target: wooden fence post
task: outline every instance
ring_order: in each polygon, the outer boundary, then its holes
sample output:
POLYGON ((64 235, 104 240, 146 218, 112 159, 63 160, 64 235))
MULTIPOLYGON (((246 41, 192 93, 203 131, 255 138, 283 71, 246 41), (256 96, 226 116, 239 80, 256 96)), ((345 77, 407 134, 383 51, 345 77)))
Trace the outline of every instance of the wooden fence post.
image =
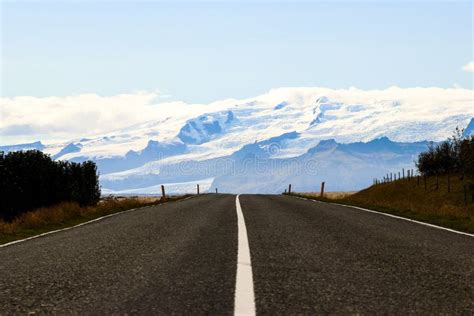
POLYGON ((404 168, 402 168, 402 172, 403 180, 405 177, 405 172, 404 168))
POLYGON ((324 193, 325 182, 323 181, 321 184, 320 197, 323 197, 324 193))
POLYGON ((218 189, 216 187, 215 189, 215 193, 217 194, 218 193, 218 189))
POLYGON ((197 195, 200 195, 200 191, 199 184, 197 184, 197 195))
POLYGON ((291 194, 291 184, 289 184, 288 193, 289 194, 291 194))
POLYGON ((165 189, 164 185, 161 185, 162 196, 161 200, 162 198, 162 201, 166 201, 166 198, 165 189))

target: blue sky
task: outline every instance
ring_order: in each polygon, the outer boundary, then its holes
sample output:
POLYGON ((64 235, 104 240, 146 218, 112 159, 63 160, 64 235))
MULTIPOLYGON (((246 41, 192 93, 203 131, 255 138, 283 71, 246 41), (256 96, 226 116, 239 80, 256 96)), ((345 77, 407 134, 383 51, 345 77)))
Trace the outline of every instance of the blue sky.
POLYGON ((304 2, 300 3, 280 2, 241 3, 216 1, 211 3, 171 2, 78 2, 68 3, 2 2, 1 34, 2 38, 1 92, 3 96, 63 96, 91 93, 102 95, 112 95, 140 90, 151 91, 158 90, 174 99, 189 102, 206 102, 226 98, 241 98, 255 96, 273 88, 291 86, 317 86, 335 88, 383 89, 393 85, 404 87, 424 86, 451 87, 456 84, 466 88, 473 88, 473 72, 462 71, 462 67, 473 60, 472 2, 304 2))

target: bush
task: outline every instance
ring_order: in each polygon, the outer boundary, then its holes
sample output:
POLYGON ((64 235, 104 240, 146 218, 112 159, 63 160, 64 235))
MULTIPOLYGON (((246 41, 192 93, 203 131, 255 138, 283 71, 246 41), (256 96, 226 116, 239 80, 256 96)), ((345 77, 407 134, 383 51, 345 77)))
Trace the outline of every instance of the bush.
POLYGON ((426 176, 438 175, 452 173, 456 173, 473 177, 474 175, 474 136, 463 136, 462 130, 456 129, 455 133, 451 138, 436 145, 431 143, 427 151, 419 154, 416 164, 420 173, 426 176))
POLYGON ((468 139, 464 140, 460 145, 460 149, 459 158, 461 167, 461 171, 463 174, 473 176, 474 174, 474 138, 472 135, 470 139, 468 139))
POLYGON ((88 161, 81 163, 76 163, 64 161, 53 161, 48 155, 36 150, 11 152, 6 154, 0 151, 0 218, 11 220, 21 214, 40 207, 45 207, 65 201, 77 203, 82 206, 93 205, 99 201, 100 191, 97 168, 94 162, 88 161))

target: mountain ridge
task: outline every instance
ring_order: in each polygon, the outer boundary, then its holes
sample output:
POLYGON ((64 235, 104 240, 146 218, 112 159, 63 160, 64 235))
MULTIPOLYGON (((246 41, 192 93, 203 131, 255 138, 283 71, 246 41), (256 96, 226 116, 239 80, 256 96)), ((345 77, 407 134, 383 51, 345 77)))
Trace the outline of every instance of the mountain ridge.
MULTIPOLYGON (((320 158, 320 164, 340 171, 330 173, 326 170, 319 170, 318 174, 325 177, 329 183, 338 182, 337 189, 357 189, 369 184, 372 178, 401 167, 412 168, 416 154, 427 148, 428 140, 439 141, 451 135, 455 127, 467 126, 465 134, 473 131, 474 102, 465 90, 424 88, 410 89, 392 88, 384 90, 365 91, 356 89, 336 90, 321 88, 280 88, 257 97, 241 100, 230 99, 206 105, 164 104, 159 106, 161 115, 157 118, 116 130, 112 133, 78 138, 69 142, 45 145, 39 142, 21 145, 32 148, 38 148, 58 159, 74 161, 93 160, 98 164, 104 188, 112 190, 124 190, 155 185, 159 183, 182 183, 214 178, 213 184, 237 192, 249 190, 276 190, 277 179, 288 182, 295 176, 301 183, 314 184, 314 177, 305 177, 302 170, 283 172, 281 164, 298 164, 302 166, 320 158), (365 175, 359 174, 359 180, 341 180, 343 170, 347 171, 367 168, 365 175), (220 172, 214 171, 221 163, 225 166, 230 162, 236 168, 241 168, 244 161, 249 170, 241 170, 241 176, 225 167, 220 172), (275 173, 271 179, 258 170, 262 166, 275 173), (186 171, 181 170, 186 164, 210 170, 205 172, 187 167, 186 171), (276 184, 265 186, 261 180, 276 184), (253 178, 254 173, 260 175, 261 179, 253 178), (251 181, 262 184, 250 185, 251 181)), ((20 145, 0 147, 5 151, 23 149, 20 145)))

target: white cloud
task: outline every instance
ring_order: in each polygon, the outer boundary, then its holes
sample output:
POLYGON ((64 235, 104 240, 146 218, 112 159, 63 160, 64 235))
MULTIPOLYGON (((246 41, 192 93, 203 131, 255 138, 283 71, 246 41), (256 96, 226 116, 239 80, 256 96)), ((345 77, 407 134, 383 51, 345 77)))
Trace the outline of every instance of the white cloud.
POLYGON ((158 93, 150 93, 141 92, 133 94, 125 94, 105 97, 94 94, 85 94, 76 96, 60 97, 46 97, 42 98, 28 97, 0 98, 0 135, 2 139, 1 143, 7 143, 11 140, 20 141, 43 140, 65 140, 84 135, 84 136, 98 134, 154 118, 157 113, 150 104, 158 97, 158 93))
MULTIPOLYGON (((391 87, 383 90, 341 89, 335 90, 326 88, 311 87, 307 88, 286 88, 274 89, 265 94, 252 98, 242 100, 228 99, 206 104, 189 104, 182 102, 163 102, 158 92, 144 92, 104 97, 94 94, 63 97, 26 97, 0 98, 0 145, 15 144, 40 140, 44 143, 60 147, 51 149, 51 153, 56 153, 62 145, 60 143, 82 138, 89 138, 116 135, 115 141, 84 148, 80 153, 99 154, 109 153, 124 154, 130 149, 137 150, 142 149, 149 139, 164 141, 173 139, 187 120, 202 114, 226 110, 251 110, 253 116, 248 118, 250 127, 243 132, 231 135, 230 145, 213 148, 226 150, 241 143, 245 133, 249 141, 268 138, 290 131, 304 131, 313 119, 315 100, 322 96, 347 104, 348 111, 333 109, 332 115, 337 115, 338 119, 330 122, 335 125, 333 130, 309 129, 315 132, 317 137, 332 138, 338 135, 340 141, 349 141, 353 138, 359 140, 368 140, 380 135, 380 130, 394 123, 393 132, 390 136, 396 140, 406 140, 401 136, 410 134, 401 132, 401 124, 413 126, 413 132, 424 139, 442 139, 452 131, 452 125, 446 130, 438 128, 436 123, 451 118, 465 119, 466 113, 474 114, 473 110, 474 91, 460 87, 444 89, 440 88, 407 88, 391 87), (362 120, 364 113, 371 113, 374 124, 366 125, 347 123, 352 119, 362 120), (272 109, 283 100, 292 104, 279 114, 272 109), (417 130, 420 122, 425 122, 428 126, 432 126, 433 132, 429 134, 417 130), (275 115, 289 115, 277 120, 275 115), (344 128, 345 124, 352 127, 350 129, 344 128), (354 111, 355 108, 363 108, 359 111, 354 111)), ((242 121, 249 115, 245 114, 242 121)))
MULTIPOLYGON (((15 144, 40 140, 44 143, 65 142, 73 139, 101 135, 137 124, 147 122, 162 122, 170 118, 180 124, 191 115, 199 115, 205 112, 222 106, 226 107, 229 100, 207 104, 188 104, 178 101, 170 101, 164 102, 159 100, 169 95, 162 95, 157 92, 138 92, 111 96, 100 96, 96 94, 84 94, 75 96, 57 97, 33 97, 25 96, 9 98, 0 98, 0 145, 15 144)), ((160 134, 166 133, 158 127, 160 134)))
POLYGON ((474 61, 472 61, 468 63, 462 67, 463 70, 467 72, 474 72, 474 61))

